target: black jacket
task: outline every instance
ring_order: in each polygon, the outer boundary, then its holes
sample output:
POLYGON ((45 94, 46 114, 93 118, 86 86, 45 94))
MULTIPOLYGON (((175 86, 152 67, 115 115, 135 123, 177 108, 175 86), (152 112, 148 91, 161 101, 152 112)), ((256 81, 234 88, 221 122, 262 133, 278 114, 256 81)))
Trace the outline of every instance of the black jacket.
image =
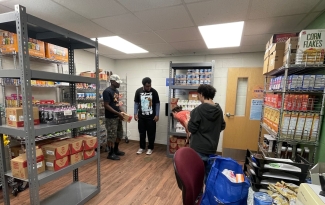
POLYGON ((188 123, 188 129, 191 134, 190 147, 196 151, 205 154, 215 154, 217 149, 220 135, 220 132, 225 129, 225 123, 222 110, 219 104, 213 105, 207 103, 203 103, 193 110, 190 115, 190 119, 188 123))

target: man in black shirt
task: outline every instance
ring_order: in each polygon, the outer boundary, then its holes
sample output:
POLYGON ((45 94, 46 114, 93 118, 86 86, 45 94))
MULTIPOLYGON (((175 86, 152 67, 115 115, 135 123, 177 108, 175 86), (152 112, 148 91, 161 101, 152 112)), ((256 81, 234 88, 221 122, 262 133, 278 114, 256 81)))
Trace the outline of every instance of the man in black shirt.
POLYGON ((107 158, 113 160, 120 160, 119 156, 122 156, 126 153, 119 151, 118 147, 122 137, 123 137, 123 128, 122 124, 123 116, 123 110, 119 104, 119 91, 116 89, 120 87, 121 80, 118 75, 115 74, 110 76, 111 86, 105 89, 103 93, 103 97, 105 110, 105 118, 106 118, 105 122, 107 133, 107 142, 109 149, 109 153, 107 158), (115 144, 113 148, 114 142, 115 144))
POLYGON ((140 136, 140 148, 137 152, 137 154, 141 154, 145 150, 146 144, 146 135, 148 135, 148 141, 149 141, 147 153, 145 154, 149 155, 153 152, 156 133, 156 123, 159 120, 160 104, 158 92, 153 88, 151 86, 151 79, 147 77, 142 80, 143 87, 136 90, 135 94, 134 103, 135 101, 134 108, 134 118, 138 123, 138 128, 140 136))

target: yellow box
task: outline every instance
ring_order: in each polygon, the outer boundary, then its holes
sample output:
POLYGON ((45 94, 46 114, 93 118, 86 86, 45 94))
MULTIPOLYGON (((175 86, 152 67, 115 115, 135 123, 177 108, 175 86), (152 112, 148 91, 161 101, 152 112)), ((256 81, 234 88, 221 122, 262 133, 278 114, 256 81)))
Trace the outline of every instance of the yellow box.
POLYGON ((56 60, 64 62, 68 62, 68 49, 66 48, 55 45, 49 43, 45 43, 45 57, 54 60, 56 60))

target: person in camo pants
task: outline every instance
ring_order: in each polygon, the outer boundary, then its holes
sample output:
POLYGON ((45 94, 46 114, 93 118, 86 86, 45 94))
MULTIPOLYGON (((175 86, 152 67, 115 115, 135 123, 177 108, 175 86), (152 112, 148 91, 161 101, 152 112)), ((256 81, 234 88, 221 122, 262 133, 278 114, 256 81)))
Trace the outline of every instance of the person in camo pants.
POLYGON ((105 89, 103 93, 103 97, 105 110, 105 118, 106 118, 105 122, 107 133, 107 142, 109 149, 109 153, 106 159, 116 160, 120 160, 119 156, 125 155, 126 154, 118 149, 119 143, 123 136, 123 125, 122 127, 123 114, 122 116, 123 110, 119 103, 119 91, 116 89, 120 87, 121 81, 119 76, 114 74, 110 78, 111 86, 105 89), (113 146, 114 143, 114 148, 113 146))

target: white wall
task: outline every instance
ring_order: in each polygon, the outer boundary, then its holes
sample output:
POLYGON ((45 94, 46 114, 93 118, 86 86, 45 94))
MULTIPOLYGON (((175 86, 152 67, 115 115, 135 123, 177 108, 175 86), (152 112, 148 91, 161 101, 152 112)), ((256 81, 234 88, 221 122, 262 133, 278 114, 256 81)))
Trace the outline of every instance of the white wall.
MULTIPOLYGON (((115 73, 120 75, 122 79, 127 74, 128 82, 127 90, 128 98, 127 104, 128 106, 128 113, 133 115, 134 101, 134 96, 136 89, 142 86, 141 82, 144 77, 150 77, 152 80, 152 85, 159 93, 161 104, 160 115, 160 119, 157 125, 156 143, 165 144, 167 143, 167 117, 165 117, 165 105, 168 101, 166 94, 165 80, 169 75, 169 62, 172 61, 175 63, 205 62, 215 60, 214 85, 217 90, 217 93, 214 101, 220 104, 220 105, 224 112, 225 107, 226 95, 227 75, 229 67, 263 67, 263 53, 245 53, 241 54, 212 55, 202 56, 191 56, 183 57, 161 58, 136 59, 124 60, 115 60, 115 73)), ((132 133, 129 139, 135 140, 139 140, 139 136, 136 122, 132 121, 128 126, 128 130, 132 133)), ((221 137, 219 142, 218 151, 222 151, 222 141, 223 133, 221 133, 221 137)))

